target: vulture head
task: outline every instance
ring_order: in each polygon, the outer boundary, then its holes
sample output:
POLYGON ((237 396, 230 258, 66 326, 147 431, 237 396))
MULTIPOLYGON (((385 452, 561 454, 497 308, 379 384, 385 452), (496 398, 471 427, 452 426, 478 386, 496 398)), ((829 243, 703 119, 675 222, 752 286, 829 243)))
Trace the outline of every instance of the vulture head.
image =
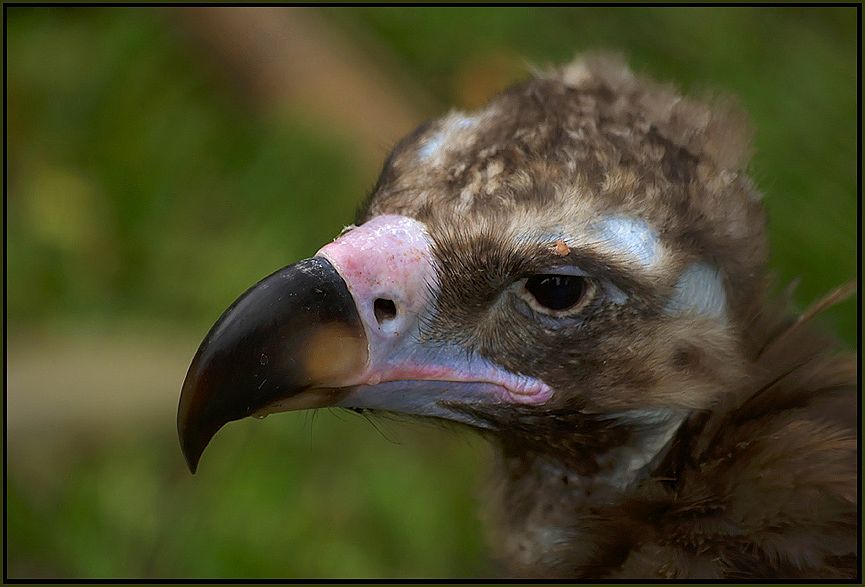
POLYGON ((804 365, 813 371, 825 345, 787 333, 793 322, 765 310, 767 239, 760 195, 746 174, 749 132, 742 115, 728 102, 703 103, 682 96, 670 88, 636 76, 615 56, 591 55, 509 88, 474 113, 454 112, 422 125, 395 147, 354 223, 312 257, 282 268, 250 288, 219 319, 198 350, 183 386, 177 422, 183 451, 193 472, 208 441, 227 422, 253 415, 326 406, 402 413, 454 421, 480 430, 499 448, 499 550, 511 574, 542 576, 723 577, 824 574, 849 556, 851 491, 855 478, 855 435, 842 420, 854 367, 822 359, 821 368, 833 370, 832 394, 789 382, 791 372, 804 365), (796 527, 796 541, 819 524, 810 518, 798 526, 793 511, 817 491, 802 478, 803 496, 759 476, 786 464, 782 448, 763 456, 766 434, 775 434, 777 443, 799 443, 788 458, 801 458, 811 444, 837 443, 825 466, 839 485, 818 509, 841 517, 846 529, 800 560, 785 559, 786 541, 756 538, 760 529, 796 527), (753 511, 784 497, 792 512, 753 511), (828 397, 819 407, 820 419, 807 416, 811 400, 828 397), (718 451, 748 455, 718 462, 718 451))

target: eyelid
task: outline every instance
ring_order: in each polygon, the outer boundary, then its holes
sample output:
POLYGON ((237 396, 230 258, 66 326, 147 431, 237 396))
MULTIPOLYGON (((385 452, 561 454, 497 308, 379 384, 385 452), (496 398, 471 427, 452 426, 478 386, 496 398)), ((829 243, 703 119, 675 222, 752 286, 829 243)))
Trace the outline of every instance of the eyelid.
POLYGON ((567 275, 583 277, 592 277, 589 273, 573 265, 559 265, 546 268, 534 272, 533 275, 542 275, 546 274, 555 275, 567 275))
POLYGON ((533 275, 541 275, 545 274, 556 275, 568 275, 588 278, 597 282, 600 287, 605 293, 610 301, 618 305, 624 304, 628 300, 628 295, 608 279, 596 277, 584 270, 574 265, 557 265, 534 272, 533 275))

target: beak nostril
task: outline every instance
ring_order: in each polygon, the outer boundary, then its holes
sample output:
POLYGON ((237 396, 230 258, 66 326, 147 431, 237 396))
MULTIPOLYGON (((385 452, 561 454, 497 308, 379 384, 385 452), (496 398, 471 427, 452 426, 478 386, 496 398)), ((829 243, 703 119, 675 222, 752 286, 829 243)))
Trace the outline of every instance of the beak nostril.
POLYGON ((395 318, 397 314, 397 310, 395 304, 392 300, 380 298, 377 298, 374 302, 374 312, 376 319, 380 325, 395 318))

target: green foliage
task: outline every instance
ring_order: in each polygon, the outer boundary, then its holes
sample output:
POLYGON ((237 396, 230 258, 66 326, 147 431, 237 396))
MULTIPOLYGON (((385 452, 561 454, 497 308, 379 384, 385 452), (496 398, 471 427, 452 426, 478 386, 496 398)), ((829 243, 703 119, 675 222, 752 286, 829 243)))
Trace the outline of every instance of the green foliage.
MULTIPOLYGON (((135 318, 201 333, 239 292, 271 270, 312 253, 350 221, 368 186, 353 154, 328 131, 298 119, 277 124, 255 111, 203 50, 184 37, 168 9, 13 9, 8 10, 8 315, 14 333, 70 321, 104 325, 135 318)), ((7 487, 9 576, 158 577, 478 576, 493 572, 482 545, 475 497, 490 459, 481 442, 438 430, 385 423, 386 430, 408 440, 392 445, 358 417, 323 413, 313 425, 308 414, 292 414, 238 426, 217 437, 196 478, 183 471, 170 425, 114 438, 84 438, 43 467, 12 462, 7 487)), ((856 274, 856 23, 853 9, 649 8, 389 8, 325 9, 326 16, 372 35, 445 107, 460 100, 459 79, 465 61, 482 55, 518 55, 537 65, 564 61, 580 50, 603 47, 623 51, 635 67, 694 91, 717 89, 738 96, 757 128, 753 173, 769 208, 774 270, 782 283, 801 275, 796 301, 803 306, 856 274)), ((851 346, 856 339, 854 302, 831 310, 828 321, 851 346)))
POLYGON ((170 22, 157 12, 122 9, 54 10, 12 9, 10 23, 10 143, 9 270, 16 277, 8 295, 13 320, 44 320, 71 313, 90 319, 110 319, 130 312, 202 327, 250 283, 287 262, 310 254, 350 220, 360 189, 352 161, 341 148, 301 124, 277 126, 259 116, 223 85, 204 57, 171 34, 170 22))
POLYGON ((83 439, 63 450, 71 461, 50 462, 50 472, 33 462, 19 463, 8 484, 10 576, 157 577, 371 577, 476 576, 490 573, 478 530, 480 523, 472 480, 477 478, 478 458, 490 459, 480 440, 465 433, 449 433, 413 422, 411 427, 383 420, 376 423, 379 434, 360 415, 325 411, 287 414, 261 422, 232 425, 216 437, 194 478, 180 464, 173 430, 163 425, 150 432, 146 443, 136 434, 122 434, 101 441, 83 439), (363 443, 345 444, 351 438, 364 438, 363 443))

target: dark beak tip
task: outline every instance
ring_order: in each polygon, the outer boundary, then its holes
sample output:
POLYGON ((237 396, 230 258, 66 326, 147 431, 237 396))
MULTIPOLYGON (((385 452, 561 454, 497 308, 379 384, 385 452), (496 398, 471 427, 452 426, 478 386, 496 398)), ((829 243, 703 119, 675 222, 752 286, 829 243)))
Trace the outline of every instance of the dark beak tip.
POLYGON ((190 454, 185 454, 186 463, 189 470, 192 475, 196 474, 197 470, 198 464, 200 457, 195 457, 190 454))
MULTIPOLYGON (((200 436, 197 429, 200 427, 194 425, 190 408, 187 400, 193 395, 192 391, 188 389, 189 385, 190 377, 188 373, 183 385, 180 404, 178 408, 177 419, 177 430, 180 447, 185 461, 190 473, 195 474, 204 448, 198 440, 200 436)), ((190 374, 193 370, 191 366, 190 374)))
POLYGON ((208 425, 208 422, 200 421, 192 414, 182 409, 178 416, 177 426, 181 450, 188 468, 192 474, 196 473, 203 453, 210 442, 222 425, 208 425))
POLYGON ((196 474, 202 456, 211 439, 215 436, 216 432, 215 430, 209 433, 195 430, 192 434, 181 432, 180 437, 181 450, 188 468, 191 474, 196 474))
POLYGON ((181 446, 183 455, 188 468, 191 474, 196 474, 200 459, 203 453, 203 448, 199 448, 191 446, 187 439, 181 435, 181 446))

